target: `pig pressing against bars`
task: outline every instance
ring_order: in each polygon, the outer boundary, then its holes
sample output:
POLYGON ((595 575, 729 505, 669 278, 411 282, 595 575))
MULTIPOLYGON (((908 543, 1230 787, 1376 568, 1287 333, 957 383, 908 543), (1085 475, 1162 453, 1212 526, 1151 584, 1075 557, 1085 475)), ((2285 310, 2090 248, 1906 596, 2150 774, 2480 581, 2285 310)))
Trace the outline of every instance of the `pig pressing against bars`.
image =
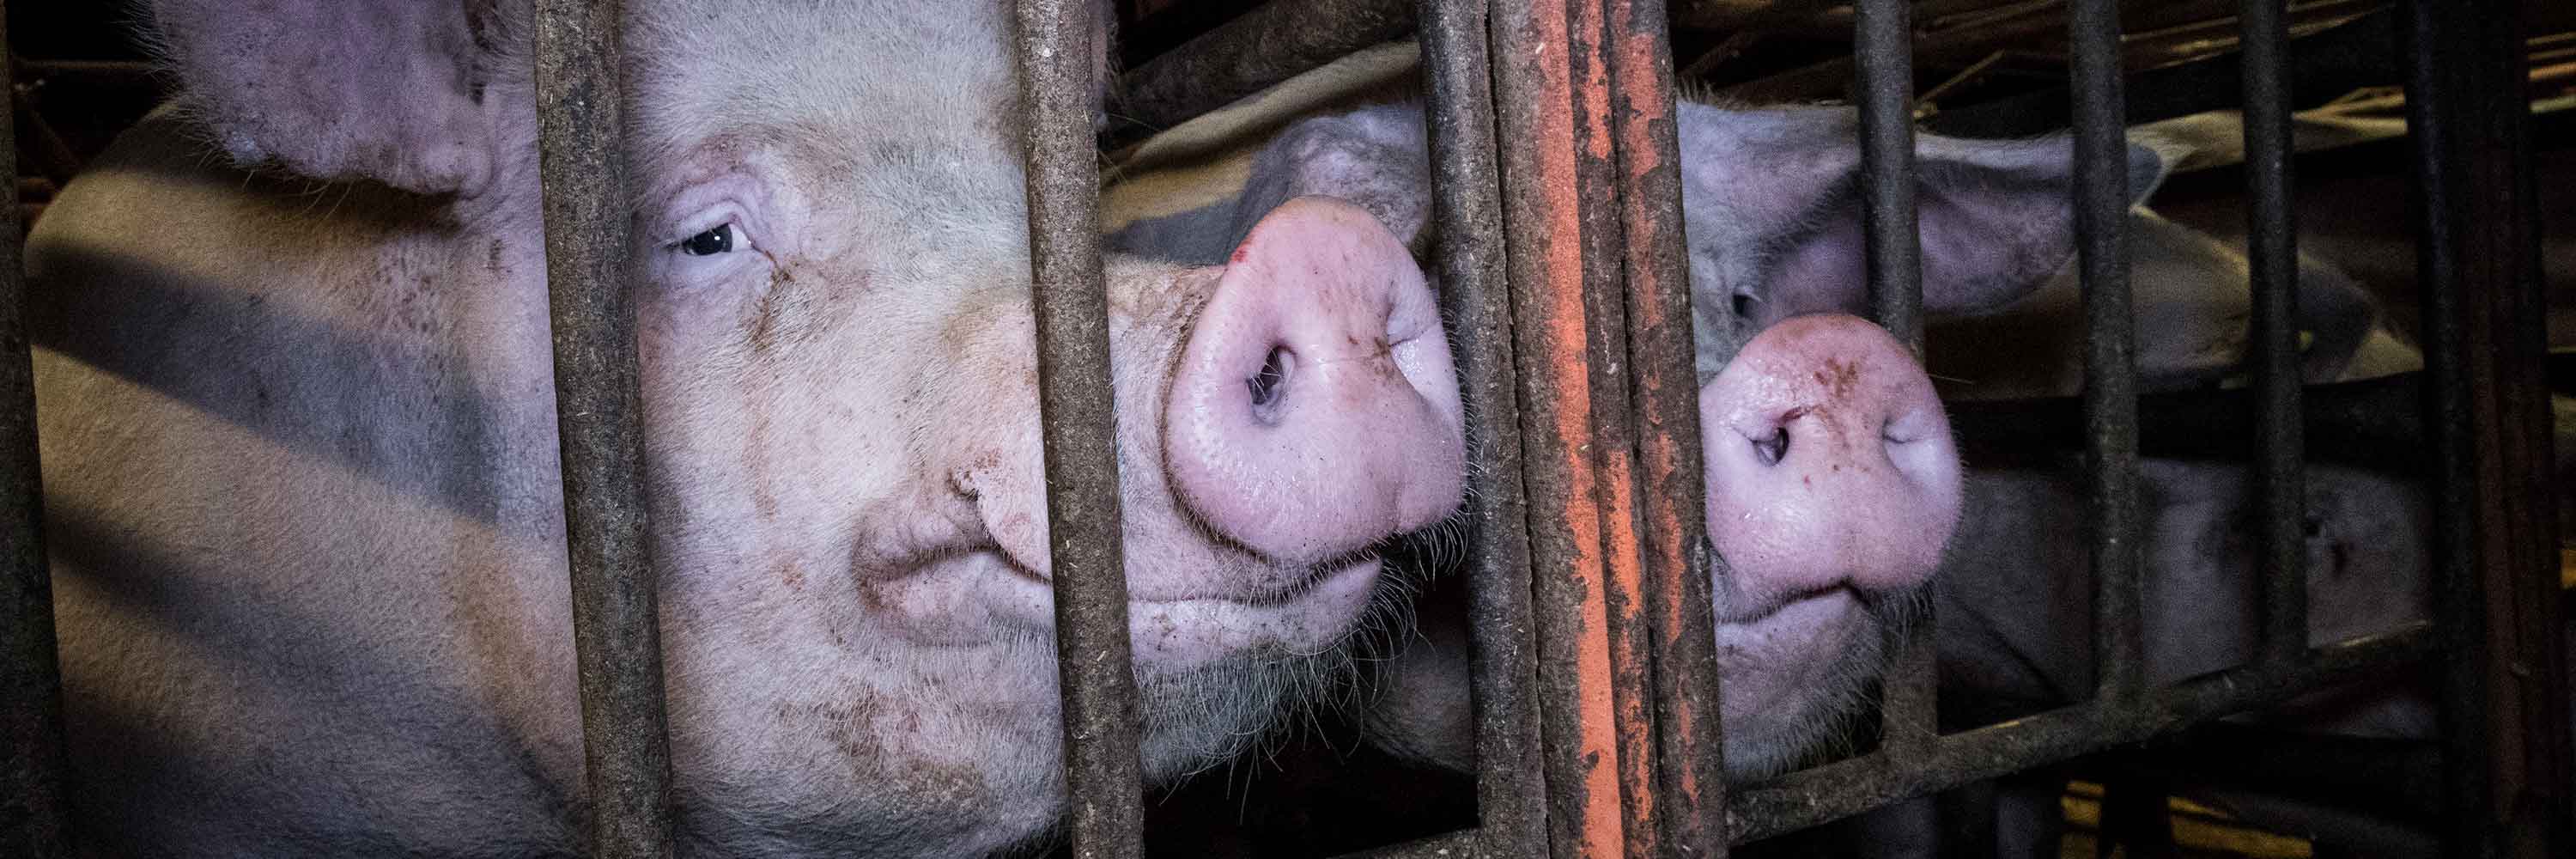
MULTIPOLYGON (((60 627, 76 836, 105 856, 573 855, 585 816, 540 213, 527 4, 425 0, 158 1, 148 7, 155 36, 186 94, 131 132, 63 193, 33 236, 29 254, 48 535, 60 627)), ((681 852, 709 856, 964 856, 1044 840, 1061 812, 1060 738, 1012 23, 1005 3, 631 0, 623 36, 648 493, 681 852)), ((1366 212, 1334 201, 1280 205, 1218 264, 1200 268, 1113 258, 1108 267, 1128 579, 1147 776, 1164 780, 1230 751, 1320 678, 1371 600, 1387 539, 1443 521, 1462 492, 1460 411, 1444 337, 1418 267, 1366 212)))
MULTIPOLYGON (((1839 732, 1915 615, 1958 516, 1959 464, 1930 381, 1908 351, 1883 330, 1854 316, 1866 302, 1859 266, 1858 154, 1851 111, 1831 108, 1732 109, 1685 102, 1679 112, 1684 214, 1695 302, 1709 538, 1730 572, 1714 581, 1726 763, 1737 774, 1767 773, 1797 762, 1839 732)), ((1167 176, 1138 175, 1108 193, 1116 246, 1183 262, 1209 259, 1280 201, 1316 193, 1359 202, 1417 248, 1462 237, 1435 236, 1420 109, 1392 103, 1295 121, 1250 157, 1202 174, 1233 193, 1204 191, 1167 176)), ((1925 310, 1936 315, 1971 314, 2013 304, 2064 266, 2073 253, 2068 198, 2070 148, 2064 139, 1981 142, 1921 136, 1925 310)), ((1421 641, 1398 652, 1382 673, 1383 691, 1367 717, 1376 740, 1392 750, 1459 768, 1472 757, 1461 593, 1438 589, 1422 605, 1421 641)), ((2129 168, 2140 192, 2153 186, 2162 163, 2151 149, 2132 147, 2129 168)))

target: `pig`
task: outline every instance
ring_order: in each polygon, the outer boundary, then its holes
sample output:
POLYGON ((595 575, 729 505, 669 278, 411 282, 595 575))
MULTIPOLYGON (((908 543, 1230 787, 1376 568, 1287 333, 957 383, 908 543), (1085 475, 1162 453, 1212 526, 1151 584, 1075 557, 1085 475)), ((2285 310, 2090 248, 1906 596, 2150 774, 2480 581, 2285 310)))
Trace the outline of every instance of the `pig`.
MULTIPOLYGON (((1777 771, 1817 753, 1860 705, 1891 648, 1914 617, 1956 517, 1957 458, 1929 381, 1907 351, 1882 330, 1849 314, 1862 311, 1853 113, 1845 108, 1728 108, 1686 101, 1679 106, 1685 225, 1690 252, 1710 539, 1731 573, 1715 580, 1727 768, 1740 776, 1777 771), (1835 361, 1858 371, 1847 389, 1816 385, 1835 361)), ((1216 259, 1277 202, 1315 193, 1359 203, 1418 251, 1433 246, 1427 163, 1419 107, 1397 102, 1299 120, 1213 178, 1215 192, 1153 171, 1134 171, 1105 193, 1113 247, 1186 263, 1216 259)), ((2010 306, 2066 265, 2073 252, 2068 202, 2070 148, 2064 139, 1981 142, 1922 135, 1924 283, 1927 314, 1967 315, 2010 306)), ((1405 757, 1463 769, 1472 760, 1461 593, 1436 584, 1419 609, 1418 639, 1393 656, 1364 722, 1374 742, 1405 757)), ((2152 147, 2132 146, 2128 168, 2142 195, 2161 175, 2161 158, 2152 147)))
MULTIPOLYGON (((155 0, 149 22, 185 95, 132 130, 65 190, 31 237, 28 254, 47 536, 59 630, 75 836, 102 856, 575 855, 586 820, 537 173, 528 5, 459 0, 155 0)), ((691 856, 965 856, 1026 849, 1051 837, 1065 803, 1011 15, 1006 3, 633 0, 624 27, 650 574, 657 587, 679 854, 691 856)), ((1432 294, 1402 245, 1359 208, 1304 198, 1279 205, 1218 266, 1116 258, 1107 264, 1126 559, 1145 775, 1158 783, 1222 757, 1327 675, 1382 579, 1381 547, 1443 521, 1461 500, 1461 408, 1432 294)))

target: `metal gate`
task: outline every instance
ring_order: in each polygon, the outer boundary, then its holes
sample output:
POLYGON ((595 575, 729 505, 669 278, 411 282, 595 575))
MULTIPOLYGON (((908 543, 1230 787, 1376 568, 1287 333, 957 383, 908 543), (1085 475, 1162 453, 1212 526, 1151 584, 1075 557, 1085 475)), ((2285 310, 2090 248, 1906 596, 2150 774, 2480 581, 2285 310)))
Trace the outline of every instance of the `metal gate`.
MULTIPOLYGON (((2306 646, 2302 465, 2315 408, 2296 375, 2286 0, 2244 2, 2240 14, 2257 365, 2252 397, 2203 397, 2190 419, 2251 427, 2262 513, 2263 645, 2255 663, 2159 688, 2142 674, 2138 467, 2142 438, 2166 431, 2141 418, 2122 228, 2127 199, 2119 8, 2112 0, 2069 1, 2079 246, 2089 345, 2080 426, 2091 481, 2098 687, 2090 701, 2003 724, 1939 734, 1929 624, 1919 625, 1885 681, 1883 743, 1864 755, 1733 790, 1720 777, 1713 641, 1701 506, 1688 287, 1683 266, 1669 17, 1749 21, 1802 3, 1582 0, 1275 0, 1135 75, 1138 97, 1176 120, 1346 51, 1415 29, 1424 57, 1446 312, 1468 401, 1479 826, 1376 856, 1724 855, 1730 846, 1973 780, 2140 741, 2359 674, 2424 659, 2440 660, 2449 845, 2454 855, 2562 856, 2571 846, 2567 696, 2559 620, 2537 206, 2530 162, 2521 7, 2511 2, 2408 2, 2399 10, 2415 171, 2427 371, 2394 391, 2418 400, 2435 520, 2439 622, 2319 648, 2306 646)), ((619 276, 628 241, 616 81, 619 2, 535 0, 546 233, 594 855, 649 858, 670 852, 669 788, 652 580, 644 565, 634 313, 619 276)), ((1074 0, 1021 1, 1031 233, 1074 855, 1139 856, 1142 802, 1113 452, 1086 6, 1074 0)), ((11 855, 63 856, 61 724, 16 242, 0 248, 0 694, 0 842, 11 855)), ((1920 350, 1922 327, 1913 173, 1913 4, 1865 0, 1854 5, 1869 282, 1878 321, 1920 350)), ((1989 422, 2047 425, 2052 419, 2006 409, 1989 422)))

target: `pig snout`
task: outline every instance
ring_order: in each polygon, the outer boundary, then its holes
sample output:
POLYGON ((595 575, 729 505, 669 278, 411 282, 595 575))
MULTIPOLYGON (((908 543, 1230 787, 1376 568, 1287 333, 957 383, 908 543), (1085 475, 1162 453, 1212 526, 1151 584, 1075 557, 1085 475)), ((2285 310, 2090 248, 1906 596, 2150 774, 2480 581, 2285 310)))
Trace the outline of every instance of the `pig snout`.
POLYGON ((1360 551, 1389 534, 1419 529, 1443 519, 1458 503, 1463 480, 1461 403, 1434 298, 1408 252, 1363 210, 1323 198, 1295 198, 1274 211, 1243 241, 1195 322, 1171 378, 1165 421, 1167 466, 1177 497, 1199 520, 1228 539, 1277 563, 1314 563, 1360 551))
POLYGON ((1960 515, 1961 476, 1948 425, 1929 380, 1909 352, 1876 324, 1841 314, 1817 314, 1786 319, 1758 335, 1701 394, 1710 538, 1734 572, 1733 588, 1753 606, 1771 605, 1848 587, 1865 592, 1906 589, 1929 578, 1960 515))

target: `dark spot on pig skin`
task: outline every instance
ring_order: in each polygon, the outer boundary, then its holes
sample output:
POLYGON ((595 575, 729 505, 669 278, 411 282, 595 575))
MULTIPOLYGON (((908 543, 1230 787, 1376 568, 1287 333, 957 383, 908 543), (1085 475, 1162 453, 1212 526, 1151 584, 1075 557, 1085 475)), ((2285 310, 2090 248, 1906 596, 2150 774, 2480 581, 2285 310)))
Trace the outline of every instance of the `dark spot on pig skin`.
POLYGON ((1829 399, 1839 400, 1851 397, 1860 377, 1860 368, 1850 361, 1827 357, 1822 368, 1815 373, 1815 380, 1825 388, 1825 394, 1829 399))
POLYGON ((791 560, 781 562, 778 566, 779 577, 783 584, 791 590, 802 591, 804 587, 805 575, 800 565, 791 560))

